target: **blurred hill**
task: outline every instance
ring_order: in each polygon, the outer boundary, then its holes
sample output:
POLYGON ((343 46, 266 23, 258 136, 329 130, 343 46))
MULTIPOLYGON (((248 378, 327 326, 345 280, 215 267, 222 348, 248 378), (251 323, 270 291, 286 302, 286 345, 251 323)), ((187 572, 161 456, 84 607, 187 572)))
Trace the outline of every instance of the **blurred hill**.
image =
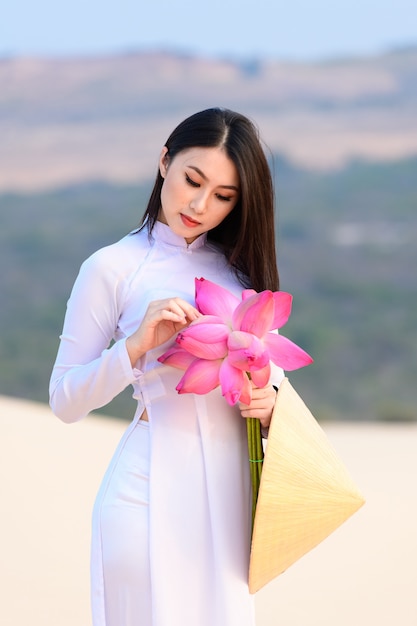
POLYGON ((355 158, 374 160, 391 160, 417 154, 417 47, 361 59, 344 59, 311 64, 253 60, 244 62, 198 58, 160 52, 131 54, 104 58, 47 59, 39 58, 2 58, 0 64, 0 190, 38 190, 89 180, 102 180, 119 183, 145 181, 153 174, 156 163, 156 147, 162 146, 171 129, 185 116, 200 109, 215 105, 226 106, 241 111, 256 120, 272 152, 283 154, 292 164, 313 169, 339 168, 355 158))

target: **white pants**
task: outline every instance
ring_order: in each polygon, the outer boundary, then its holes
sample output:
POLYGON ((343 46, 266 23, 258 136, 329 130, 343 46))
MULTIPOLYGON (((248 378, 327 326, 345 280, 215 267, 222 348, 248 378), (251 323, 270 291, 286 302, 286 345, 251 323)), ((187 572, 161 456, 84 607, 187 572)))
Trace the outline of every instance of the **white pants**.
MULTIPOLYGON (((100 539, 102 550, 102 567, 104 590, 105 626, 152 626, 149 548, 149 423, 140 420, 129 435, 120 451, 116 465, 105 476, 97 497, 94 514, 99 516, 100 539)), ((100 619, 95 618, 94 623, 101 623, 100 619)), ((93 587, 99 583, 93 580, 93 587)))

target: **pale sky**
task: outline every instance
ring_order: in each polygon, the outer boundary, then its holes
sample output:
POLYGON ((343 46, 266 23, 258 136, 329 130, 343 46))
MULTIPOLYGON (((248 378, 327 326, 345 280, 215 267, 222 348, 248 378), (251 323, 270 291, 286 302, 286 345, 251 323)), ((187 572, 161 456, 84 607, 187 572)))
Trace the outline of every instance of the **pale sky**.
POLYGON ((0 23, 0 56, 19 55, 58 55, 109 54, 161 48, 204 56, 247 58, 272 58, 302 60, 312 60, 331 57, 368 55, 394 48, 417 44, 417 0, 205 0, 150 0, 146 2, 141 0, 2 0, 0 23))

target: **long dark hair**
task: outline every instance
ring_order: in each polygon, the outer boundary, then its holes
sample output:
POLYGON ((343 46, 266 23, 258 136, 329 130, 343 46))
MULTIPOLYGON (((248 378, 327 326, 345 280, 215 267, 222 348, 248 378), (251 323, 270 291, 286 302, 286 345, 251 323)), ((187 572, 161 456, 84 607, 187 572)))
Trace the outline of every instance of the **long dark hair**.
MULTIPOLYGON (((222 147, 236 167, 240 181, 240 190, 239 199, 233 210, 218 226, 207 233, 207 239, 221 249, 242 285, 260 291, 266 289, 279 290, 279 279, 276 259, 274 219, 274 192, 270 170, 260 142, 257 129, 249 119, 242 115, 227 109, 212 108, 197 113, 189 117, 177 126, 165 143, 171 161, 179 152, 195 147, 222 147)), ((146 223, 151 233, 160 211, 160 201, 161 191, 164 180, 158 170, 155 182, 142 222, 142 229, 146 223)))

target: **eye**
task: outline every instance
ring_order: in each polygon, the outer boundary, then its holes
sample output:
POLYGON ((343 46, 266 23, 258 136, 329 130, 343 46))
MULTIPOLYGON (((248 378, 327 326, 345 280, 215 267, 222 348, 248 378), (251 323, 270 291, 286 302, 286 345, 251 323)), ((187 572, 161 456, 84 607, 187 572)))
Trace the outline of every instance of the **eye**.
POLYGON ((188 184, 194 187, 198 187, 200 186, 199 183, 198 183, 191 179, 187 173, 185 175, 186 181, 188 184))
POLYGON ((220 194, 216 194, 218 199, 223 202, 230 202, 232 199, 232 197, 228 196, 224 196, 220 194))

